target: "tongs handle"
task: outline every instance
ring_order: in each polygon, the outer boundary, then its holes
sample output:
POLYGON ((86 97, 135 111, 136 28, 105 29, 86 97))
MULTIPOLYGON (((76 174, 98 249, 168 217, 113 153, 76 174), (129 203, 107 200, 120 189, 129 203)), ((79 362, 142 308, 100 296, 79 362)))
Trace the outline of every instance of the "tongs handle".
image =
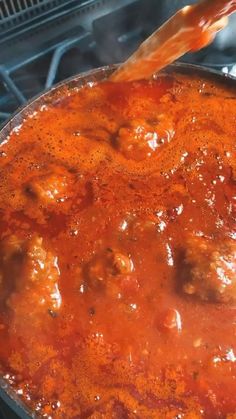
POLYGON ((116 81, 128 81, 151 77, 156 72, 174 61, 189 51, 197 50, 207 45, 212 41, 219 30, 226 26, 228 21, 227 16, 236 11, 236 0, 204 0, 194 5, 186 6, 180 10, 157 30, 145 41, 141 45, 133 55, 112 74, 111 80, 116 81))

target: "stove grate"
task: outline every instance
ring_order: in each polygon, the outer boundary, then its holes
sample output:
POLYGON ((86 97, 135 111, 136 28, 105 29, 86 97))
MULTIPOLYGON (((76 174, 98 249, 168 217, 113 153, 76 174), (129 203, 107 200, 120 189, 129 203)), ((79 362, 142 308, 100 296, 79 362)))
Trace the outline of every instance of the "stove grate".
POLYGON ((30 20, 37 15, 38 16, 60 5, 65 4, 69 0, 0 0, 0 33, 6 30, 19 25, 25 22, 30 20))
MULTIPOLYGON (((75 74, 84 71, 100 66, 125 60, 151 32, 163 22, 178 6, 178 0, 158 0, 158 6, 155 0, 10 0, 0 0, 0 124, 15 111, 17 107, 55 83, 75 74)), ((183 61, 200 64, 235 74, 236 53, 235 46, 235 36, 228 42, 222 31, 217 39, 221 41, 197 53, 183 57, 183 61)), ((236 16, 228 27, 226 35, 235 28, 236 16)), ((188 0, 179 0, 183 6, 188 0)))
POLYGON ((159 13, 151 14, 156 0, 124 0, 117 2, 117 0, 68 0, 63 3, 64 6, 55 8, 42 19, 31 19, 26 26, 21 25, 18 29, 10 31, 4 39, 0 36, 0 123, 4 121, 18 106, 23 104, 30 98, 36 95, 45 89, 51 87, 54 83, 79 72, 85 71, 99 66, 124 60, 138 45, 159 23, 159 13), (27 75, 30 87, 23 80, 27 75), (66 3, 69 8, 64 8, 66 3))

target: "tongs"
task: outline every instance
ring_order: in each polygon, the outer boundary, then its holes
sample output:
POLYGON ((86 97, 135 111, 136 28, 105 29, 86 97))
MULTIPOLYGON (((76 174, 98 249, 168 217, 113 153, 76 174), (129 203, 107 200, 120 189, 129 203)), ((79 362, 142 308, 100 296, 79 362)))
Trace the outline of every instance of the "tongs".
POLYGON ((135 53, 112 74, 111 80, 116 81, 127 81, 148 78, 189 51, 194 51, 202 48, 212 42, 217 32, 226 26, 228 22, 228 16, 236 10, 236 0, 203 0, 198 3, 190 6, 186 6, 180 10, 151 35, 147 40, 142 43, 135 53))

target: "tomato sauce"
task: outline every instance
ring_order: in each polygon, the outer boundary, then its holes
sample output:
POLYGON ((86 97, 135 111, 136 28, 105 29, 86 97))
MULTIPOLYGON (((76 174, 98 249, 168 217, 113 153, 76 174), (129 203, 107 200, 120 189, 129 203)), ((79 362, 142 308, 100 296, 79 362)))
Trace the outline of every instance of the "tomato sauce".
POLYGON ((149 81, 114 83, 110 81, 89 84, 79 89, 71 90, 53 103, 41 107, 10 133, 0 149, 0 370, 5 380, 40 418, 143 418, 233 418, 236 414, 236 162, 236 88, 214 78, 170 72, 149 81))

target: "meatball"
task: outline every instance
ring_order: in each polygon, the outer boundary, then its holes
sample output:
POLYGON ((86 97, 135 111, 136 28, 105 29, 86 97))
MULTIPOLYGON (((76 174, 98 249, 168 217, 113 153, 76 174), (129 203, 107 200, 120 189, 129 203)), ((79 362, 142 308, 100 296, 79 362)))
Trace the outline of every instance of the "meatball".
POLYGON ((48 171, 45 175, 37 176, 30 180, 25 186, 25 191, 29 197, 38 201, 43 205, 49 205, 53 203, 58 202, 66 199, 69 187, 73 179, 73 175, 64 168, 59 166, 51 166, 48 171))
POLYGON ((97 408, 89 417, 89 419, 123 419, 127 418, 132 419, 133 419, 137 416, 136 415, 130 412, 126 406, 120 401, 114 399, 110 399, 112 400, 106 402, 97 408))
POLYGON ((183 276, 183 290, 186 294, 198 296, 201 300, 205 301, 225 303, 236 301, 236 242, 229 238, 219 241, 201 237, 192 237, 187 240, 186 245, 187 250, 185 254, 183 276))
POLYGON ((13 235, 11 235, 2 241, 0 245, 0 302, 6 301, 10 294, 14 289, 16 280, 20 274, 23 261, 23 240, 20 239, 13 235))
POLYGON ((85 267, 84 273, 89 287, 97 289, 109 290, 114 285, 118 293, 123 283, 123 282, 128 284, 127 287, 130 286, 131 279, 128 282, 127 278, 130 278, 130 274, 134 271, 134 266, 132 261, 130 257, 118 251, 109 248, 100 254, 96 255, 85 267), (118 285, 117 281, 114 282, 114 278, 120 280, 118 285))
POLYGON ((57 257, 43 247, 43 238, 35 236, 28 240, 24 240, 20 239, 15 236, 10 236, 1 241, 0 252, 0 301, 6 303, 7 306, 17 313, 32 313, 40 311, 54 310, 58 310, 61 304, 61 298, 58 286, 58 281, 60 274, 57 262, 57 257))
POLYGON ((139 161, 151 156, 160 146, 164 144, 169 142, 172 138, 174 134, 173 125, 169 118, 164 115, 159 115, 158 119, 154 121, 148 121, 140 119, 130 121, 128 124, 121 127, 118 132, 118 136, 116 140, 116 143, 119 150, 126 158, 135 160, 139 161))

